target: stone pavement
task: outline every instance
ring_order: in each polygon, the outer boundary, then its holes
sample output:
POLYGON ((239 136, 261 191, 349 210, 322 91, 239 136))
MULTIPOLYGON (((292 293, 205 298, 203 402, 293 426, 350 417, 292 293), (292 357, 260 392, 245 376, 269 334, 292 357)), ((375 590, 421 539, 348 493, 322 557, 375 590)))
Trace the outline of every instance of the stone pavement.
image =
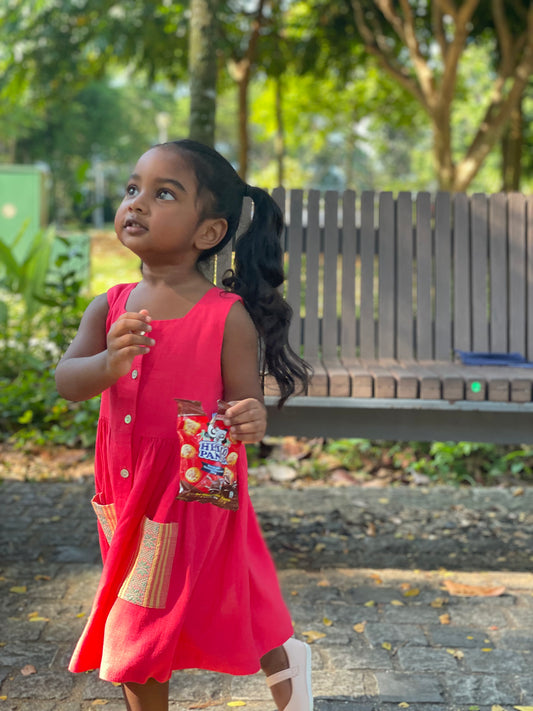
MULTIPOLYGON (((533 491, 495 489, 327 488, 289 489, 259 486, 252 491, 254 504, 279 569, 282 586, 293 615, 296 636, 312 642, 316 711, 389 711, 406 707, 414 711, 504 711, 533 706, 533 575, 528 571, 533 559, 533 491), (449 594, 447 581, 474 586, 478 595, 466 597, 449 594), (504 594, 489 597, 478 594, 493 586, 505 586, 504 594)), ((99 680, 96 673, 72 675, 65 671, 69 656, 84 624, 99 577, 99 558, 95 523, 89 502, 93 483, 85 480, 65 482, 2 482, 0 490, 0 711, 84 711, 102 706, 108 711, 124 710, 119 688, 99 680)), ((171 684, 171 711, 227 707, 233 700, 254 711, 273 711, 274 707, 262 676, 236 677, 198 671, 175 672, 171 684)))

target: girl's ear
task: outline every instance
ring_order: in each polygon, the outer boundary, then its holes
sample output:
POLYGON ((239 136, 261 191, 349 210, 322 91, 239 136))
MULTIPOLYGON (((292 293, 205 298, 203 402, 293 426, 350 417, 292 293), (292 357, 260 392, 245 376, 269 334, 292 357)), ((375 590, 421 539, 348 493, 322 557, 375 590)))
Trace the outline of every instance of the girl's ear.
POLYGON ((199 230, 195 240, 195 245, 201 252, 214 247, 224 238, 228 228, 228 222, 223 218, 205 219, 199 230))

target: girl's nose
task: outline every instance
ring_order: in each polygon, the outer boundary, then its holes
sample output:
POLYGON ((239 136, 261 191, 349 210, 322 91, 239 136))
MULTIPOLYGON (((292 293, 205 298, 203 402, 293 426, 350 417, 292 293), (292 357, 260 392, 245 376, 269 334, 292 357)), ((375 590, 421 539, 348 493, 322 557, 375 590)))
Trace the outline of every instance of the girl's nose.
POLYGON ((147 211, 146 202, 142 194, 143 193, 139 193, 133 197, 130 201, 129 206, 128 206, 130 210, 143 213, 147 211))

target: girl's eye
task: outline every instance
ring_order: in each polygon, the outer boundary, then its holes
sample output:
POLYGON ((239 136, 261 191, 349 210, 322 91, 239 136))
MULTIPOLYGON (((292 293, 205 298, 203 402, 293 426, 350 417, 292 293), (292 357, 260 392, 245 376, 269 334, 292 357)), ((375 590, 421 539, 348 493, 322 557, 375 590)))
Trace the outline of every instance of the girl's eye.
POLYGON ((175 198, 172 192, 171 192, 167 189, 160 189, 157 194, 157 197, 164 200, 174 200, 175 198))
POLYGON ((126 195, 132 197, 138 194, 138 189, 136 185, 131 184, 126 187, 126 195))

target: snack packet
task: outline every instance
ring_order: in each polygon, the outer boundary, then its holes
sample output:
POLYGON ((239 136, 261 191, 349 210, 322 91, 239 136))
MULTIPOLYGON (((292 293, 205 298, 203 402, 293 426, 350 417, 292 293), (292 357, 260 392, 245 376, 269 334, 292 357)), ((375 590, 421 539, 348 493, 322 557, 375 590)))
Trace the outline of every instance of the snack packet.
POLYGON ((231 440, 228 427, 224 425, 223 416, 229 405, 219 399, 217 412, 208 417, 199 401, 177 399, 178 410, 177 429, 180 442, 179 485, 178 499, 186 501, 197 501, 211 503, 225 509, 238 510, 238 494, 236 465, 239 455, 240 444, 231 440))

